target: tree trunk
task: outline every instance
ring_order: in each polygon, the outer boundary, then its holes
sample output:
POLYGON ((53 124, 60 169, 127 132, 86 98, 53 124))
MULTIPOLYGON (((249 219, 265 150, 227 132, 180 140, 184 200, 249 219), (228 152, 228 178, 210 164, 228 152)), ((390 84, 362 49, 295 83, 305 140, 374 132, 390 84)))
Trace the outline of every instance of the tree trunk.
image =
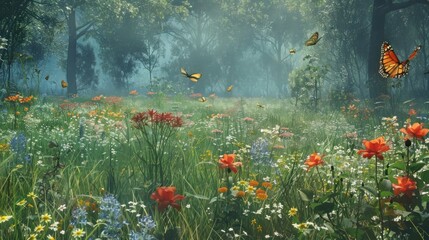
POLYGON ((67 72, 66 74, 68 86, 67 90, 67 94, 70 98, 73 94, 77 94, 76 71, 77 46, 77 35, 76 20, 76 16, 75 9, 72 9, 69 16, 68 21, 68 26, 69 36, 68 43, 67 66, 67 72))
POLYGON ((371 99, 375 99, 383 95, 388 95, 387 81, 381 77, 379 73, 378 74, 379 69, 380 49, 381 45, 384 40, 384 30, 386 11, 384 7, 385 1, 383 0, 376 0, 374 1, 371 25, 369 47, 368 62, 368 75, 369 95, 371 99))

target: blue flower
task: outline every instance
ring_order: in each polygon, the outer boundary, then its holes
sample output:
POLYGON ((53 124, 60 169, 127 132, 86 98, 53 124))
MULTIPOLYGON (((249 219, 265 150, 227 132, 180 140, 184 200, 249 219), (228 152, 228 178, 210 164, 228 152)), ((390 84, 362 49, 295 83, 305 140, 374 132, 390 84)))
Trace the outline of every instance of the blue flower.
POLYGON ((268 147, 269 145, 268 140, 262 138, 258 138, 252 145, 250 150, 251 158, 255 164, 271 165, 272 163, 271 154, 268 147))
POLYGON ((156 227, 156 223, 155 222, 150 215, 146 216, 145 216, 139 219, 139 224, 142 228, 147 230, 147 231, 151 230, 156 227))
POLYGON ((105 223, 101 234, 103 238, 112 239, 119 239, 121 235, 121 229, 123 225, 123 222, 121 222, 122 215, 120 207, 120 203, 116 200, 114 196, 110 194, 106 194, 101 201, 100 206, 99 220, 105 223))
POLYGON ((10 148, 14 153, 21 154, 25 153, 26 149, 26 138, 24 134, 22 133, 18 133, 11 139, 10 144, 10 148))
POLYGON ((74 210, 73 209, 72 215, 72 219, 71 223, 74 227, 78 227, 76 226, 81 225, 81 227, 85 226, 88 223, 87 218, 87 212, 85 208, 83 207, 79 207, 74 210))

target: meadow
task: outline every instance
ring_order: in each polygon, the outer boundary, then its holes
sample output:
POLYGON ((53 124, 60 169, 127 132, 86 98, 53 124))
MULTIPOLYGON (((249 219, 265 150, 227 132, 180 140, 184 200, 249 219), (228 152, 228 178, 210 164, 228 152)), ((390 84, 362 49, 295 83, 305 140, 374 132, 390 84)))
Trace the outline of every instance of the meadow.
POLYGON ((197 96, 166 96, 162 94, 140 95, 135 92, 128 96, 96 96, 92 98, 77 98, 14 96, 4 99, 0 120, 0 239, 267 239, 429 239, 429 204, 428 187, 429 181, 427 128, 426 104, 409 101, 395 105, 397 116, 387 115, 387 111, 371 107, 362 101, 356 99, 344 106, 330 106, 322 103, 317 111, 295 106, 295 101, 288 99, 223 98, 212 96, 203 100, 197 96))

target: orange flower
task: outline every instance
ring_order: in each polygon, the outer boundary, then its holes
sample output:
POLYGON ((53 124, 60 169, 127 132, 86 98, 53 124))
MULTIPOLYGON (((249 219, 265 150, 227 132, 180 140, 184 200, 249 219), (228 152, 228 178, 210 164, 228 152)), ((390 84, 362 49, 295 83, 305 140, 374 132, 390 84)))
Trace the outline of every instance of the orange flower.
POLYGON ((240 190, 240 192, 239 190, 236 194, 236 197, 244 197, 245 196, 245 192, 240 190))
POLYGON ((224 156, 223 157, 219 159, 220 168, 224 169, 226 168, 230 169, 227 171, 233 171, 235 174, 238 171, 236 167, 241 166, 242 166, 242 163, 240 162, 235 162, 235 154, 224 154, 224 156))
POLYGON ((272 188, 272 184, 269 182, 264 182, 263 181, 262 186, 268 189, 271 189, 272 188))
POLYGON ((382 154, 382 153, 387 151, 391 149, 390 148, 386 143, 384 137, 379 137, 377 138, 369 141, 367 140, 363 140, 363 145, 364 145, 366 149, 362 149, 357 152, 358 154, 362 155, 362 157, 370 159, 371 157, 375 155, 377 159, 383 160, 384 158, 382 154))
POLYGON ((401 132, 407 135, 408 138, 415 138, 421 140, 422 140, 425 135, 429 132, 429 129, 423 128, 423 123, 414 123, 413 125, 407 124, 409 125, 405 128, 401 128, 400 131, 401 132))
POLYGON ((147 95, 151 96, 156 94, 156 92, 149 91, 148 93, 147 91, 147 95))
POLYGON ((393 186, 394 193, 396 196, 401 194, 402 193, 407 196, 411 196, 413 192, 413 191, 417 189, 416 182, 406 176, 402 177, 397 177, 398 184, 396 184, 392 183, 392 188, 393 186))
POLYGON ((417 114, 416 110, 412 108, 411 108, 408 113, 410 116, 415 115, 417 114))
POLYGON ((311 168, 324 163, 324 161, 322 159, 323 156, 322 156, 315 152, 316 153, 311 154, 307 160, 306 160, 304 164, 308 165, 308 167, 307 171, 311 170, 309 169, 311 168))
POLYGON ((137 90, 132 90, 128 93, 131 95, 138 95, 138 94, 137 90))
POLYGON ((259 182, 255 180, 251 180, 250 182, 249 180, 249 185, 255 187, 259 185, 259 182))
POLYGON ((174 208, 180 211, 181 207, 176 201, 184 200, 182 199, 186 198, 182 195, 178 195, 180 194, 175 195, 176 188, 172 186, 168 187, 158 187, 154 193, 152 193, 150 198, 158 203, 158 210, 161 212, 165 210, 169 205, 174 208))
POLYGON ((103 95, 98 95, 100 96, 96 96, 92 98, 92 101, 100 101, 102 99, 103 95))
POLYGON ((260 188, 259 188, 254 192, 257 194, 262 193, 266 193, 265 190, 264 190, 260 188))
POLYGON ((257 193, 256 196, 256 198, 262 201, 266 200, 268 197, 268 196, 265 192, 261 193, 263 192, 259 193, 257 193))
POLYGON ((218 188, 218 190, 219 193, 224 193, 228 191, 228 188, 226 187, 222 187, 218 188))

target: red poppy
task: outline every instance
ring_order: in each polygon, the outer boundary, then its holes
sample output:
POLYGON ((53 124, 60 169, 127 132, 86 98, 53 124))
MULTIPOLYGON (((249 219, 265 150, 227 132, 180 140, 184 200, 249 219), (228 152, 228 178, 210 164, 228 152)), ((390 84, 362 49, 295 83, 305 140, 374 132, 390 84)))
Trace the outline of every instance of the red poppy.
POLYGON ((161 212, 165 210, 169 205, 174 208, 180 211, 181 207, 176 201, 184 200, 182 199, 186 198, 182 195, 178 195, 180 194, 175 195, 176 188, 172 186, 168 187, 158 187, 156 191, 155 192, 151 194, 151 199, 156 201, 158 204, 158 210, 161 212))
POLYGON ((423 128, 423 123, 414 123, 413 125, 407 124, 409 125, 405 128, 401 128, 400 131, 405 134, 406 134, 408 138, 414 138, 422 140, 425 135, 429 132, 429 129, 423 128))
POLYGON ((384 158, 382 154, 382 153, 387 151, 391 149, 390 148, 386 143, 384 137, 379 137, 377 138, 369 141, 367 140, 363 140, 363 144, 365 147, 365 149, 362 149, 357 152, 358 154, 362 155, 362 157, 370 159, 371 157, 375 155, 378 159, 383 160, 384 158))
POLYGON ((411 196, 413 192, 413 191, 417 189, 416 182, 412 180, 412 179, 406 176, 402 177, 397 177, 398 184, 396 184, 392 183, 392 188, 393 186, 394 193, 396 196, 401 194, 402 193, 407 196, 411 196))
POLYGON ((235 154, 224 154, 224 156, 223 157, 219 159, 220 168, 224 169, 227 168, 235 173, 238 171, 236 167, 241 166, 242 166, 242 163, 240 162, 235 162, 235 154))
POLYGON ((308 165, 308 167, 307 171, 311 170, 309 169, 311 168, 324 163, 323 159, 322 161, 323 156, 322 156, 315 152, 316 153, 311 154, 307 160, 306 160, 304 164, 308 165))

